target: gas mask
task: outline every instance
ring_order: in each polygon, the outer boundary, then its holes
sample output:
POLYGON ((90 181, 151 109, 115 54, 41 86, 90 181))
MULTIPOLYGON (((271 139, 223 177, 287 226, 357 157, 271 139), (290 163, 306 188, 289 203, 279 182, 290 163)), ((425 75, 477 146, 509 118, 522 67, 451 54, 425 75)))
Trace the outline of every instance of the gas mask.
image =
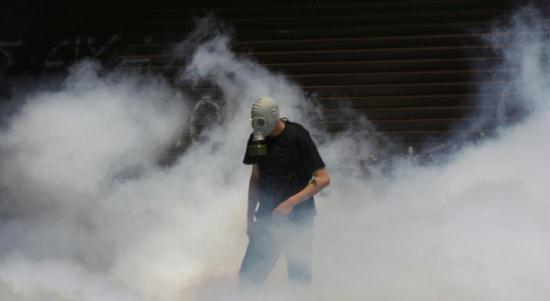
POLYGON ((252 142, 249 146, 249 155, 257 157, 260 156, 265 156, 267 153, 267 146, 265 143, 265 138, 270 135, 273 130, 275 129, 280 118, 278 106, 276 102, 271 97, 263 96, 256 100, 253 105, 251 111, 251 122, 253 130, 252 138, 252 142))

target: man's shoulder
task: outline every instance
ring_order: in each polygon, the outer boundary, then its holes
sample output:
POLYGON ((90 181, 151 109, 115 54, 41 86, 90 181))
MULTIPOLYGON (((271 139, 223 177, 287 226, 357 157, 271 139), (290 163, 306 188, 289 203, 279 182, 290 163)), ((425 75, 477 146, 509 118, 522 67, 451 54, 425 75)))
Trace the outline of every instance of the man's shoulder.
POLYGON ((290 131, 288 132, 290 132, 298 137, 302 137, 309 134, 308 130, 302 125, 299 123, 287 120, 286 121, 286 125, 290 131))

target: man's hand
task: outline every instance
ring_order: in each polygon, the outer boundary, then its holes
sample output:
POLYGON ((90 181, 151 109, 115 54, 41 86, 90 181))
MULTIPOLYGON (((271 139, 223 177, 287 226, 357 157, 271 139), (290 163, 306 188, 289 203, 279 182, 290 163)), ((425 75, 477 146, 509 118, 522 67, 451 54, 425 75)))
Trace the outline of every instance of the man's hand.
POLYGON ((295 205, 293 201, 291 199, 287 199, 276 207, 273 211, 274 216, 275 215, 282 216, 286 217, 287 216, 291 213, 295 205))
POLYGON ((325 187, 329 185, 330 181, 330 177, 328 171, 324 168, 316 170, 313 174, 313 178, 303 189, 280 204, 273 210, 273 215, 285 217, 289 215, 292 211, 294 207, 300 203, 301 201, 309 198, 313 196, 320 191, 325 187))

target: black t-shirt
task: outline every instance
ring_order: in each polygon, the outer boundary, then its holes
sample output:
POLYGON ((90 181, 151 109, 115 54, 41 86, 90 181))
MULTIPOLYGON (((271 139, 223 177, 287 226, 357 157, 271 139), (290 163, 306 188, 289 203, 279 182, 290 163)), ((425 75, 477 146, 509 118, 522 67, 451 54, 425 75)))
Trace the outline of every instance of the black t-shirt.
MULTIPOLYGON (((268 137, 265 141, 267 148, 267 155, 262 157, 253 157, 249 155, 248 148, 252 141, 252 134, 249 138, 243 164, 257 164, 260 172, 259 186, 260 192, 259 206, 256 213, 256 217, 270 216, 274 208, 289 197, 302 190, 311 180, 314 171, 326 167, 308 131, 299 124, 285 120, 285 128, 277 137, 268 137)), ((315 215, 315 207, 313 197, 303 201, 294 208, 289 218, 315 215)))

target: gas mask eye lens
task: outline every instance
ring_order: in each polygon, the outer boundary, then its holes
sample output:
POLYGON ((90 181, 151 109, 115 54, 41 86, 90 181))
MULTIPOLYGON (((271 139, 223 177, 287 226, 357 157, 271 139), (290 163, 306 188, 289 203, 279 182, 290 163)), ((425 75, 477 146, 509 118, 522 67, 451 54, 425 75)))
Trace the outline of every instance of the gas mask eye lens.
POLYGON ((254 127, 257 128, 262 128, 266 126, 266 122, 264 118, 258 118, 254 120, 254 127))

